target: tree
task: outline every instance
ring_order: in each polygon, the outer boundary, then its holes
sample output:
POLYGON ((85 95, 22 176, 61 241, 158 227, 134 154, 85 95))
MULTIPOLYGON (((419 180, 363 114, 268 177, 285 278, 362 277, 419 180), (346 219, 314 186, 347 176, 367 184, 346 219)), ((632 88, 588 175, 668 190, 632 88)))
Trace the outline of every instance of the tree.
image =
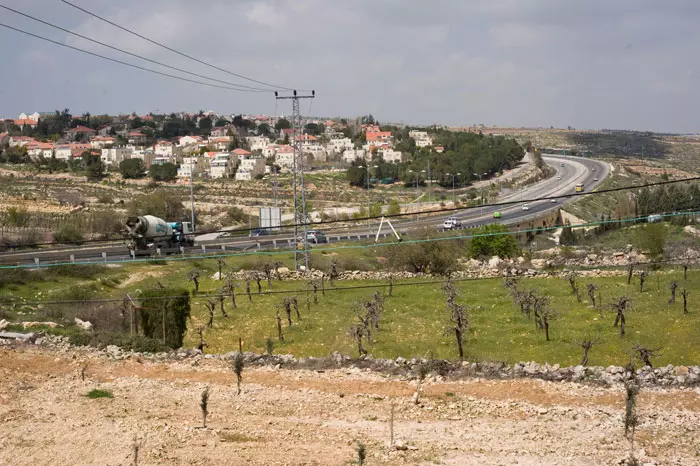
POLYGON ((176 179, 177 175, 177 165, 167 162, 162 164, 153 164, 149 171, 149 175, 153 180, 158 181, 172 181, 176 179))
POLYGON ((215 127, 223 127, 228 125, 228 121, 226 119, 220 118, 218 119, 217 119, 215 123, 215 127))
POLYGON ((676 289, 677 289, 679 285, 676 281, 672 281, 670 285, 669 286, 671 292, 671 296, 668 302, 670 304, 675 303, 676 295, 676 289))
POLYGON ((189 292, 183 289, 159 288, 143 291, 140 301, 141 308, 139 314, 141 327, 146 338, 161 339, 164 344, 172 348, 178 348, 182 347, 184 335, 187 329, 187 320, 190 315, 191 306, 189 292))
POLYGON ((596 303, 596 292, 598 289, 596 285, 592 284, 588 284, 587 286, 588 296, 591 303, 594 308, 598 307, 597 306, 596 303))
POLYGON ((131 159, 126 159, 121 162, 119 166, 119 170, 121 174, 124 179, 136 179, 141 178, 145 176, 146 170, 143 160, 136 158, 131 159))
POLYGON ((443 291, 446 297, 446 303, 450 316, 451 325, 448 329, 449 333, 454 333, 458 349, 460 361, 464 360, 464 351, 463 346, 465 333, 468 329, 469 323, 469 316, 464 307, 456 303, 457 291, 452 282, 448 279, 443 286, 443 291))
POLYGON ((216 301, 209 299, 208 301, 204 303, 206 308, 207 308, 209 316, 209 321, 208 319, 207 327, 212 328, 213 326, 215 309, 216 307, 216 301))
POLYGON ((583 355, 581 363, 582 366, 586 366, 588 364, 589 358, 589 353, 592 348, 592 347, 598 342, 591 339, 587 339, 582 341, 578 344, 583 348, 583 355))
POLYGON ((202 416, 203 424, 203 428, 206 428, 206 423, 208 412, 208 402, 210 391, 209 387, 206 387, 201 394, 201 398, 200 405, 202 416))
POLYGON ((351 163, 350 167, 346 173, 346 179, 352 187, 353 186, 367 189, 367 170, 362 164, 362 162, 356 160, 351 163))
POLYGON ((237 394, 240 395, 241 391, 242 374, 244 366, 244 361, 242 352, 237 352, 233 364, 233 369, 236 376, 237 382, 237 394))
POLYGON ((284 118, 280 118, 275 125, 275 128, 278 132, 283 129, 287 129, 291 128, 291 122, 288 120, 284 118))
POLYGON ((211 118, 207 117, 206 117, 199 119, 199 124, 200 132, 207 135, 211 133, 211 131, 213 124, 211 118))
POLYGON ((636 344, 633 349, 637 356, 642 362, 642 363, 651 368, 653 368, 651 358, 658 352, 660 348, 652 349, 636 344))
POLYGON ((181 199, 165 190, 159 190, 149 194, 145 194, 137 197, 130 202, 127 207, 127 212, 129 216, 153 215, 164 219, 167 221, 175 221, 185 219, 185 209, 181 199))
POLYGON ((477 230, 470 241, 468 249, 471 258, 498 256, 502 258, 509 258, 519 255, 520 249, 514 237, 510 234, 505 226, 496 223, 488 225, 484 225, 477 230))
POLYGON ((648 223, 639 229, 636 236, 636 242, 638 247, 643 250, 647 250, 652 260, 657 260, 663 256, 666 241, 667 233, 664 223, 648 223))
POLYGON ((188 280, 193 282, 194 283, 194 287, 193 294, 197 294, 199 290, 199 281, 200 273, 198 270, 194 269, 189 272, 188 276, 188 280))
POLYGON ((563 246, 568 246, 576 244, 576 238, 575 234, 572 229, 569 222, 567 221, 566 225, 562 228, 562 232, 559 240, 559 244, 563 246))
POLYGON ((263 136, 268 137, 272 135, 272 130, 268 124, 266 123, 262 123, 257 127, 257 131, 259 135, 263 136))
POLYGON ((630 299, 624 296, 617 299, 618 300, 611 305, 614 311, 616 311, 616 318, 614 323, 614 327, 617 327, 619 322, 620 328, 620 338, 624 337, 625 333, 626 317, 625 315, 630 306, 630 299))
POLYGON ((99 180, 104 177, 104 164, 102 163, 100 155, 94 154, 90 151, 86 151, 82 153, 82 158, 87 177, 90 179, 99 180))
POLYGON ((323 126, 315 123, 308 123, 308 124, 304 126, 303 131, 305 133, 317 136, 323 133, 325 129, 323 126))
POLYGON ((282 319, 280 315, 279 309, 277 309, 276 314, 276 318, 278 334, 278 340, 280 341, 284 341, 284 339, 282 327, 282 319))
POLYGON ((456 251, 462 249, 459 242, 447 241, 430 241, 431 232, 427 230, 418 233, 414 238, 416 240, 410 243, 399 244, 391 247, 387 252, 389 266, 396 270, 404 270, 416 273, 430 273, 436 275, 448 275, 456 269, 458 255, 456 251))

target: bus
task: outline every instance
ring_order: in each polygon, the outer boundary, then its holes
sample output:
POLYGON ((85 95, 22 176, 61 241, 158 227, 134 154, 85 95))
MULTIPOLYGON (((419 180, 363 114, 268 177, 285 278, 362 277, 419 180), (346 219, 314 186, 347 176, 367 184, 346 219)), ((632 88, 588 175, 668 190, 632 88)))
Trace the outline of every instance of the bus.
POLYGON ((575 185, 575 192, 582 192, 583 190, 583 183, 580 183, 575 185))

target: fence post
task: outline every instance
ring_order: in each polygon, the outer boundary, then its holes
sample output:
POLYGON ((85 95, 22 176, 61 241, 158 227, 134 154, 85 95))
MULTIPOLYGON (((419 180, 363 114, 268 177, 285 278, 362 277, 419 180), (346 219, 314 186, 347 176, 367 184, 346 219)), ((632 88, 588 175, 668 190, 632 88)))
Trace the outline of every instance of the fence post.
POLYGON ((71 263, 75 263, 75 257, 72 253, 70 256, 70 259, 71 263))
POLYGON ((104 262, 107 262, 107 254, 106 252, 102 252, 102 257, 104 262))

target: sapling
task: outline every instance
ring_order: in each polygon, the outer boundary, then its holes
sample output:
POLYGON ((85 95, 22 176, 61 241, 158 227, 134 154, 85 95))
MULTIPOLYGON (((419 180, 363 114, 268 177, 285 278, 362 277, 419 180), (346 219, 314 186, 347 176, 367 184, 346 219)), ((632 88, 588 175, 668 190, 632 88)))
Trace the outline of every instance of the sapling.
POLYGON ((213 328, 214 314, 217 302, 210 299, 205 304, 206 308, 207 307, 209 314, 209 320, 207 324, 208 328, 213 328))
POLYGON ((647 275, 646 271, 641 271, 639 275, 640 281, 640 292, 643 292, 644 290, 644 285, 647 275))
POLYGON ((276 312, 276 316, 278 335, 278 340, 280 341, 284 341, 284 339, 282 327, 282 319, 280 315, 279 309, 278 308, 276 312))
POLYGON ((189 273, 188 279, 194 283, 194 289, 193 294, 197 294, 199 290, 199 281, 200 273, 199 271, 195 269, 196 270, 191 270, 189 273))
POLYGON ((360 442, 359 442, 357 446, 357 452, 358 458, 357 463, 359 466, 363 466, 366 458, 366 449, 364 444, 360 442))
POLYGON ((268 337, 266 341, 266 352, 268 356, 272 356, 273 354, 274 347, 274 343, 272 339, 268 337))
POLYGON ((200 408, 201 408, 203 424, 203 428, 206 428, 206 423, 208 412, 208 402, 210 391, 209 387, 207 387, 202 391, 201 395, 200 408))
POLYGON ((242 374, 244 366, 244 360, 242 352, 238 352, 235 357, 233 365, 233 369, 237 379, 237 394, 240 395, 241 391, 242 374))
POLYGON ((204 340, 203 335, 204 327, 200 326, 199 328, 198 326, 197 332, 199 336, 199 340, 200 340, 197 348, 203 353, 204 353, 204 348, 208 346, 206 342, 204 340))
POLYGON ((138 462, 140 446, 138 439, 136 435, 134 435, 132 445, 134 460, 134 466, 138 466, 138 462))
POLYGON ((668 302, 670 304, 675 303, 676 295, 676 289, 677 289, 679 285, 676 281, 672 281, 669 286, 671 292, 671 296, 668 302))
POLYGON ((688 296, 691 293, 685 288, 683 288, 680 294, 682 294, 681 295, 683 299, 683 314, 688 314, 687 304, 687 300, 688 296))
POLYGON ((223 267, 227 266, 226 265, 226 263, 223 258, 219 258, 215 261, 217 262, 218 272, 218 278, 220 281, 223 280, 222 271, 223 267))

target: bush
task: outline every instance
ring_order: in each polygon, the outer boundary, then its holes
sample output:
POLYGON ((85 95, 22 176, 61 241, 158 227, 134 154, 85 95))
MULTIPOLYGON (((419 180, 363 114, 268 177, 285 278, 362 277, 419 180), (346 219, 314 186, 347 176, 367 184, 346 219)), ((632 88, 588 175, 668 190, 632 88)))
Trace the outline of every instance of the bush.
POLYGON ((248 220, 248 216, 241 208, 234 206, 227 208, 226 215, 226 223, 246 223, 248 220))
POLYGON ((90 346, 98 348, 104 348, 111 345, 117 346, 126 351, 131 351, 145 353, 156 353, 166 351, 170 349, 159 341, 140 335, 130 335, 126 333, 118 332, 85 332, 77 330, 72 330, 64 334, 68 337, 70 344, 77 346, 90 346))
POLYGON ((77 244, 83 241, 83 235, 81 231, 75 226, 69 224, 64 226, 54 234, 54 241, 61 243, 72 243, 77 244))
POLYGON ((94 389, 92 390, 86 394, 86 398, 87 397, 91 399, 104 398, 113 398, 113 394, 110 391, 98 389, 94 389))
POLYGON ((638 248, 649 252, 649 256, 653 259, 657 259, 663 256, 667 235, 666 227, 664 223, 651 223, 645 225, 637 230, 636 239, 636 244, 638 248))
POLYGON ((519 255, 520 249, 515 238, 508 232, 507 228, 499 224, 489 224, 481 227, 473 233, 476 237, 472 238, 469 244, 469 256, 473 258, 497 256, 503 258, 509 258, 519 255))
POLYGON ((145 166, 142 160, 137 158, 127 159, 122 161, 119 166, 119 170, 121 174, 124 179, 134 179, 141 178, 145 176, 146 170, 145 166))
POLYGON ((87 279, 91 279, 101 274, 106 274, 106 268, 101 265, 81 264, 83 265, 66 265, 50 267, 42 270, 42 276, 48 279, 59 277, 67 277, 87 279))
POLYGON ((142 295, 140 316, 141 326, 146 337, 161 340, 168 346, 172 348, 181 348, 187 322, 191 309, 189 291, 180 289, 159 288, 145 291, 142 295))
POLYGON ((387 254, 389 266, 396 270, 403 270, 415 273, 429 273, 437 275, 446 275, 454 271, 457 265, 458 251, 462 250, 461 242, 455 241, 420 241, 430 239, 427 231, 415 238, 417 242, 406 244, 401 244, 389 247, 387 254))
POLYGON ((129 204, 127 210, 129 216, 153 215, 161 218, 167 221, 174 221, 184 219, 186 215, 184 206, 180 198, 163 190, 159 190, 150 194, 142 195, 132 200, 129 204))

